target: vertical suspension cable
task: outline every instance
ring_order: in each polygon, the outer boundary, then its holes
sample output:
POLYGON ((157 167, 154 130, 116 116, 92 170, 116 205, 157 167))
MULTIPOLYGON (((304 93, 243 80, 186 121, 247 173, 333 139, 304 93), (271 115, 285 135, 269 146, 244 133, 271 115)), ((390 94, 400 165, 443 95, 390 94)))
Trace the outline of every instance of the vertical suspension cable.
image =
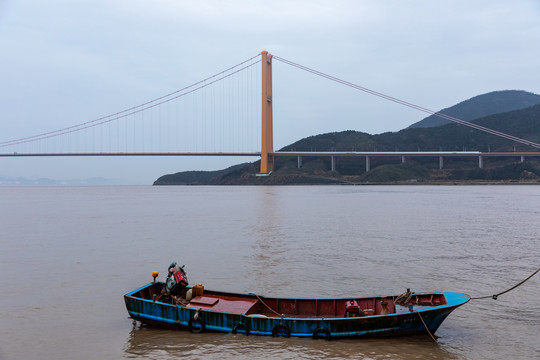
POLYGON ((234 120, 234 85, 232 79, 229 80, 230 92, 230 120, 228 120, 232 123, 234 130, 234 143, 233 141, 234 146, 233 151, 237 151, 238 147, 237 148, 238 142, 238 131, 237 124, 234 120))
POLYGON ((152 152, 154 147, 154 138, 153 125, 154 119, 153 108, 152 108, 148 110, 149 112, 149 121, 146 123, 148 123, 149 131, 149 152, 152 152))
POLYGON ((112 137, 111 139, 112 133, 112 124, 113 123, 109 122, 108 127, 108 151, 109 153, 112 152, 111 145, 112 147, 112 137))
POLYGON ((242 110, 242 119, 244 130, 244 137, 243 135, 244 142, 243 147, 243 151, 247 151, 248 147, 246 144, 248 143, 248 128, 246 119, 247 107, 246 109, 247 101, 247 77, 246 73, 243 73, 242 76, 241 80, 242 86, 242 94, 241 101, 240 105, 242 110))
POLYGON ((163 129, 164 123, 162 116, 162 106, 160 106, 156 108, 157 110, 157 120, 152 123, 152 133, 156 133, 157 134, 153 137, 157 137, 157 143, 152 150, 157 151, 161 150, 161 146, 163 139, 162 133, 163 129), (157 130, 154 130, 156 126, 157 124, 157 130))
POLYGON ((185 122, 186 119, 185 114, 185 101, 180 102, 179 100, 175 100, 175 111, 173 115, 173 123, 175 126, 176 132, 175 130, 176 135, 175 140, 175 147, 176 151, 180 151, 180 136, 183 136, 182 130, 185 130, 179 125, 185 122))
POLYGON ((144 126, 145 120, 144 112, 141 112, 141 124, 142 132, 141 130, 142 138, 142 151, 144 152, 146 149, 146 134, 144 126))
POLYGON ((196 110, 199 109, 200 92, 197 92, 194 96, 195 100, 193 109, 192 110, 192 114, 194 125, 194 151, 198 151, 199 138, 197 138, 197 136, 200 132, 200 124, 199 117, 200 113, 196 110))
POLYGON ((203 109, 204 128, 202 134, 201 132, 202 140, 202 152, 206 152, 208 149, 208 145, 209 139, 211 136, 211 132, 209 131, 208 124, 208 87, 202 92, 203 98, 203 105, 202 109, 203 109))
MULTIPOLYGON (((253 97, 252 93, 253 89, 253 68, 252 68, 249 73, 249 93, 250 95, 248 101, 248 118, 250 123, 254 122, 253 121, 252 113, 253 109, 253 97)), ((252 148, 253 144, 253 140, 252 138, 253 134, 254 133, 250 134, 250 139, 252 139, 250 143, 250 151, 252 148)))
MULTIPOLYGON (((165 134, 161 134, 164 139, 164 141, 159 144, 160 148, 159 149, 160 152, 166 152, 164 151, 170 149, 169 138, 170 140, 170 128, 169 113, 170 103, 166 104, 165 114, 164 116, 166 124, 165 129, 165 134), (165 145, 162 143, 165 142, 165 145)), ((161 131, 160 134, 162 133, 161 131)))
POLYGON ((116 147, 115 151, 118 152, 120 152, 120 121, 117 121, 116 124, 116 139, 115 144, 116 142, 116 147))
POLYGON ((185 140, 175 146, 185 146, 187 140, 195 144, 197 150, 202 147, 202 151, 219 150, 245 151, 250 148, 247 144, 250 139, 251 124, 250 103, 253 99, 249 95, 251 75, 256 68, 253 63, 237 71, 205 84, 192 93, 177 95, 176 102, 182 96, 184 100, 182 104, 176 103, 176 109, 179 105, 187 104, 187 96, 191 96, 197 106, 192 106, 193 115, 189 116, 177 110, 176 116, 183 122, 183 126, 175 126, 176 121, 171 122, 172 104, 167 104, 170 100, 110 119, 99 122, 87 122, 84 128, 74 128, 57 135, 66 135, 53 141, 57 134, 30 141, 20 141, 30 147, 42 146, 46 152, 60 151, 74 152, 82 147, 87 148, 87 152, 126 152, 164 151, 171 150, 171 136, 178 132, 177 140, 183 136, 185 140), (186 136, 186 130, 191 123, 194 136, 186 136), (153 107, 159 107, 154 114, 153 107), (162 104, 168 109, 161 109, 162 104), (25 142, 33 142, 32 146, 25 142), (219 88, 225 89, 219 93, 219 88), (223 103, 218 103, 221 97, 223 103))
POLYGON ((200 140, 200 151, 203 152, 205 151, 206 141, 208 135, 206 127, 206 116, 205 101, 206 97, 205 94, 205 90, 201 92, 200 101, 201 105, 200 109, 202 109, 201 114, 201 118, 202 120, 201 125, 202 131, 199 132, 200 140))
POLYGON ((213 139, 213 150, 214 152, 218 150, 216 143, 218 134, 216 131, 216 93, 215 95, 216 86, 214 83, 212 86, 212 93, 211 97, 212 103, 212 128, 214 136, 213 139))
POLYGON ((226 103, 225 94, 225 83, 223 80, 220 85, 221 85, 221 91, 220 120, 220 129, 222 136, 222 143, 221 147, 224 148, 226 143, 225 139, 226 139, 224 134, 225 132, 225 128, 224 124, 225 118, 225 101, 226 103))

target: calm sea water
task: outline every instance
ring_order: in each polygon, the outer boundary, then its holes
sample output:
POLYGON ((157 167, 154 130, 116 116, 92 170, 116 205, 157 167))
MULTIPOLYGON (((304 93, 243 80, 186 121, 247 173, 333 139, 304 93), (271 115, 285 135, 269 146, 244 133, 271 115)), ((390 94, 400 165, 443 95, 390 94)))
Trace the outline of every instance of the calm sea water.
POLYGON ((191 284, 200 282, 210 289, 257 293, 270 296, 306 297, 367 296, 403 292, 407 287, 415 291, 459 291, 475 296, 489 295, 505 290, 528 276, 540 266, 540 186, 354 186, 266 187, 0 187, 0 286, 0 359, 116 359, 127 358, 170 359, 188 356, 192 359, 257 359, 540 359, 540 274, 497 300, 475 300, 453 312, 437 331, 438 344, 428 336, 388 339, 320 341, 206 333, 198 334, 140 326, 128 317, 122 295, 150 281, 152 270, 164 273, 172 259, 185 265, 191 284))

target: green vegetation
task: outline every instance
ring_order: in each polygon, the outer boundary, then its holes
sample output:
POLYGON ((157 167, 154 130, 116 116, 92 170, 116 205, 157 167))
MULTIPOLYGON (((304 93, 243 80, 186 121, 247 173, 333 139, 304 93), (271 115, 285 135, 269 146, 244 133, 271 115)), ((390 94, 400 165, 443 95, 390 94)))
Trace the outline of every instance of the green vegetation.
POLYGON ((159 178, 153 185, 203 185, 219 184, 223 182, 223 180, 229 176, 234 175, 241 174, 244 168, 250 164, 245 163, 243 164, 235 165, 226 169, 215 171, 191 171, 181 172, 174 174, 165 175, 159 178))
MULTIPOLYGON (((440 113, 452 116, 462 120, 469 121, 494 114, 507 112, 524 108, 540 104, 540 95, 535 94, 523 91, 511 90, 498 91, 480 95, 464 101, 458 104, 440 111, 440 113)), ((432 115, 416 123, 412 124, 409 128, 420 128, 433 127, 451 123, 450 121, 443 118, 432 115)))

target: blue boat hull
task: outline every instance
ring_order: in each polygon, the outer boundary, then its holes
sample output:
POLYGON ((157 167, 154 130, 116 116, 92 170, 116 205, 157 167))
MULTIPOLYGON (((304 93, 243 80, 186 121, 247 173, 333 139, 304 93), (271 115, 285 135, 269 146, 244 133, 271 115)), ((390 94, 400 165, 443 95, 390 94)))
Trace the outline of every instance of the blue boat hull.
MULTIPOLYGON (((388 314, 358 317, 338 317, 274 316, 268 316, 227 312, 198 308, 193 305, 184 306, 156 301, 139 296, 154 285, 151 283, 141 288, 129 293, 124 296, 127 309, 132 318, 146 324, 163 327, 190 330, 194 332, 208 331, 230 333, 242 333, 250 335, 259 335, 274 336, 278 335, 321 338, 339 338, 373 336, 395 336, 427 333, 426 328, 432 333, 436 331, 448 315, 456 308, 471 300, 469 296, 461 293, 445 293, 419 294, 424 296, 443 295, 445 300, 444 304, 436 306, 419 306, 411 311, 406 311, 388 314)), ((231 296, 237 295, 247 298, 251 295, 220 293, 231 296)), ((348 299, 337 299, 345 303, 348 299)))

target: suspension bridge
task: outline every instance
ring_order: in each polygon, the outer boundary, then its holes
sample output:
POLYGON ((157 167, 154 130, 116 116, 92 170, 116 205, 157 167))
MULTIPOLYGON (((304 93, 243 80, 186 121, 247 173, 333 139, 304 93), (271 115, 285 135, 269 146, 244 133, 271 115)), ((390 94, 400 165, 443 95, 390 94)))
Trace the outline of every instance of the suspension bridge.
POLYGON ((302 157, 315 156, 331 157, 332 170, 335 170, 335 158, 340 157, 366 157, 366 171, 370 170, 370 157, 401 157, 404 163, 406 157, 439 157, 440 169, 443 165, 443 157, 472 156, 479 158, 479 167, 483 166, 482 158, 511 156, 516 157, 540 156, 538 151, 502 152, 457 151, 401 152, 274 151, 273 118, 272 63, 277 61, 356 90, 429 114, 536 149, 540 148, 540 144, 491 129, 422 107, 366 88, 307 67, 264 51, 251 58, 191 85, 133 107, 91 120, 50 131, 0 142, 0 157, 10 157, 137 156, 241 156, 260 157, 260 175, 268 175, 274 170, 274 158, 285 156, 297 157, 300 168, 302 157))

